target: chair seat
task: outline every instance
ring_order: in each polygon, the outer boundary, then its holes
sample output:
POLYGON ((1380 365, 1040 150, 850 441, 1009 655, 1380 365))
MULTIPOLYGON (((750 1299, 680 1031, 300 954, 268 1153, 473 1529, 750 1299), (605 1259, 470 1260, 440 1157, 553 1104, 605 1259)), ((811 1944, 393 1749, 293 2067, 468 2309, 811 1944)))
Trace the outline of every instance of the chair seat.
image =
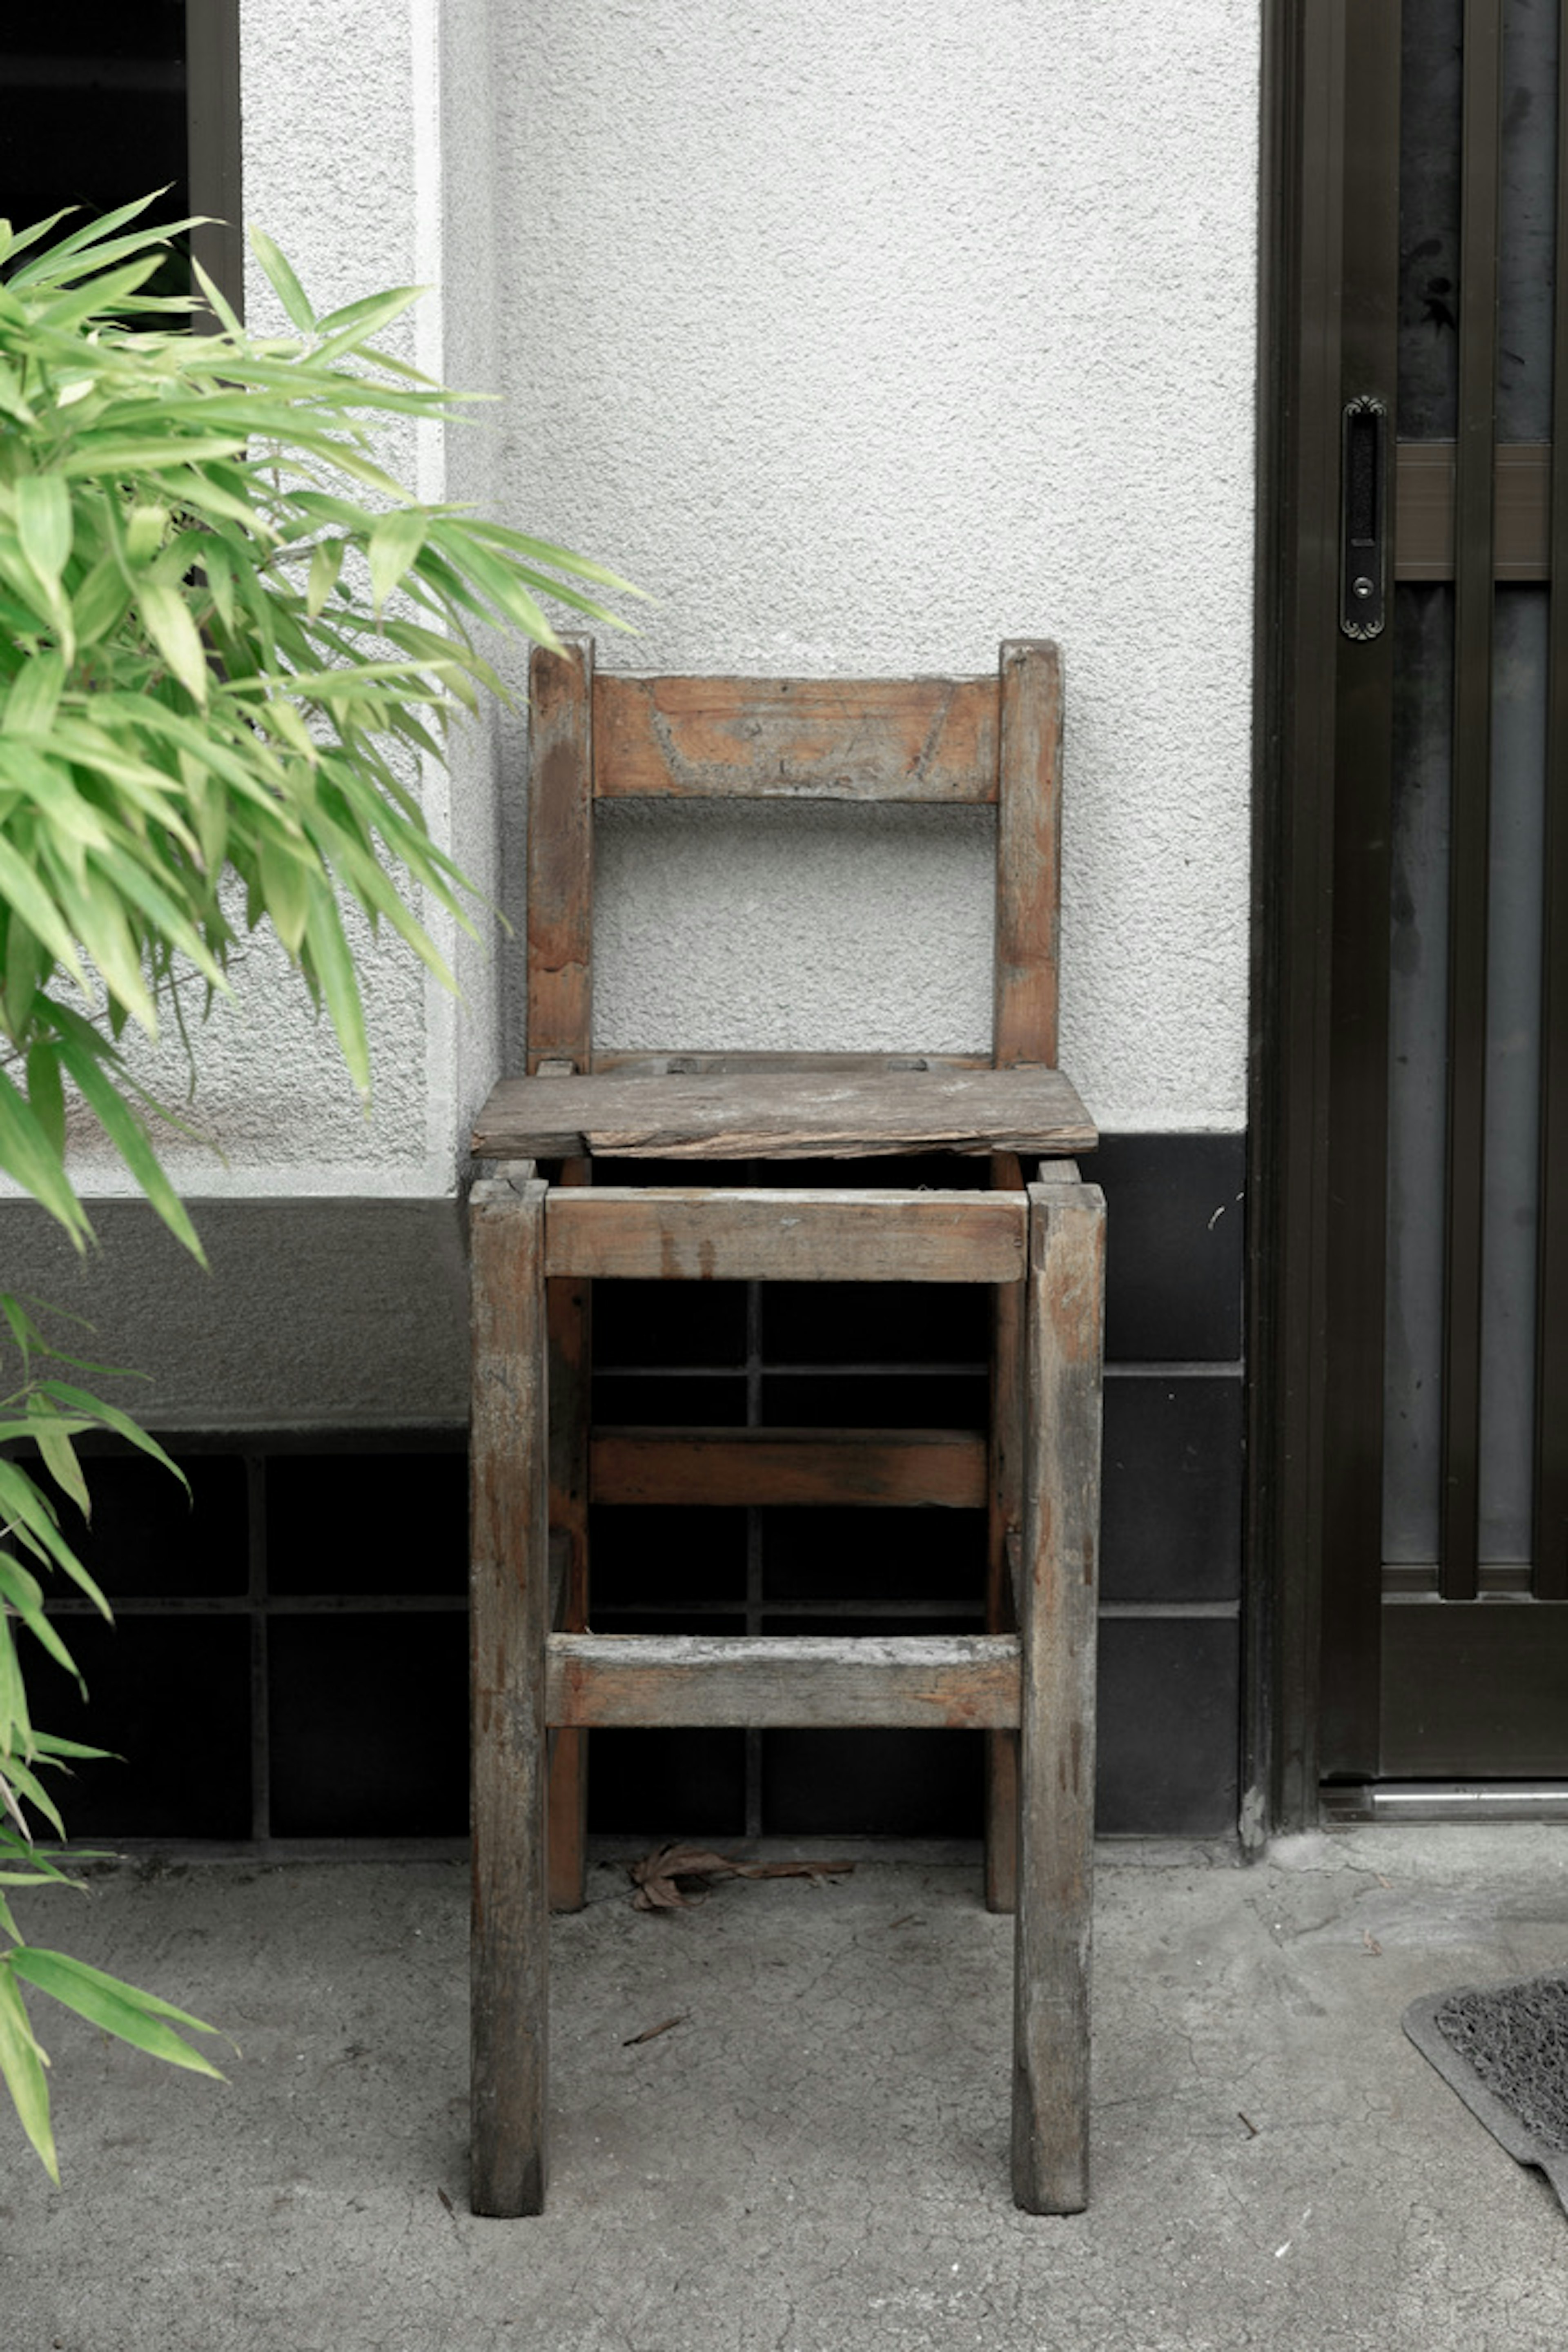
POLYGON ((1000 1069, 935 1069, 675 1071, 655 1076, 615 1072, 503 1080, 495 1087, 475 1126, 471 1149, 479 1159, 558 1159, 584 1157, 717 1160, 839 1158, 935 1152, 1070 1157, 1095 1148, 1097 1132, 1071 1082, 1056 1068, 1028 1066, 1000 1069))

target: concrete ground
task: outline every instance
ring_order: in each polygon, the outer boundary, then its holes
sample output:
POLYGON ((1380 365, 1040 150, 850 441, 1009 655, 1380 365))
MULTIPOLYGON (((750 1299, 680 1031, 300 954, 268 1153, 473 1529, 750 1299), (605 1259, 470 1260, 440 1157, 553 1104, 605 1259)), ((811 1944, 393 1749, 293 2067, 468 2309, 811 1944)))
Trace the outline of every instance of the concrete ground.
POLYGON ((121 1866, 83 1899, 53 1889, 26 1899, 24 1927, 225 2023, 244 2047, 225 2087, 164 2070, 35 2001, 53 2066, 64 2188, 53 2189, 8 2124, 0 2198, 0 2347, 5 2352, 1222 2352, 1251 2345, 1311 2352, 1521 2352, 1568 2343, 1568 2221, 1541 2178, 1509 2159, 1401 2034, 1400 2012, 1417 1993, 1568 1966, 1568 1832, 1545 1827, 1368 1829, 1279 1843, 1252 1868, 1192 1846, 1103 1848, 1097 1908, 1094 2204, 1084 2217, 1039 2221, 1014 2210, 1006 2184, 1010 1924, 982 1910, 973 1857, 938 1848, 867 1863, 841 1883, 726 1882, 699 1910, 650 1917, 628 1907, 624 1872, 600 1864, 589 1910, 556 1923, 552 2090, 558 2116, 550 2212, 542 2221, 477 2221, 466 2210, 466 1882, 458 1864, 121 1866))

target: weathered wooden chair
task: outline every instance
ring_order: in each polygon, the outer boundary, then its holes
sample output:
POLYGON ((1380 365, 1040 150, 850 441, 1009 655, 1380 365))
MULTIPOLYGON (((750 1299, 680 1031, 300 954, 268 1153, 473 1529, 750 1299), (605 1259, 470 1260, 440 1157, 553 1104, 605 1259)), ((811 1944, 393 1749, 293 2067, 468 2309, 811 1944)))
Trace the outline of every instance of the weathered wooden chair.
POLYGON ((998 677, 861 682, 595 677, 591 641, 533 658, 528 927, 529 1076, 500 1082, 479 1116, 472 1150, 495 1170, 472 1190, 473 2207, 489 2215, 540 2212, 545 2187, 548 1910, 582 1901, 583 1737, 591 1727, 960 1727, 987 1731, 987 1899, 1016 1913, 1013 2186, 1026 2210, 1066 2213, 1085 2206, 1104 1202, 1067 1156, 1097 1139, 1056 1057, 1061 679, 1053 645, 1004 644, 998 677), (595 1055, 592 1043, 592 824, 595 797, 758 795, 996 805, 995 1030, 990 1066, 945 1056, 595 1055), (973 1282, 990 1286, 994 1305, 990 1433, 784 1429, 590 1430, 587 1286, 612 1278, 973 1282), (985 1635, 894 1639, 609 1637, 588 1633, 588 1505, 630 1501, 987 1506, 991 1528, 985 1635), (659 1189, 596 1183, 600 1160, 825 1159, 937 1152, 990 1155, 989 1189, 659 1189), (1050 1155, 1029 1183, 1020 1160, 1050 1155))

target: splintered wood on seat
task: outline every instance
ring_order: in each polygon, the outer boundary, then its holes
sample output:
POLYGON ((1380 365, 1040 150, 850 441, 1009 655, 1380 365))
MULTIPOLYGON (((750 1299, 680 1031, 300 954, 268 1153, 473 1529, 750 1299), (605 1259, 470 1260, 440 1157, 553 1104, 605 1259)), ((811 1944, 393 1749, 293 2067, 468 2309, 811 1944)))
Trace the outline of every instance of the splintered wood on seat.
POLYGON ((471 1147, 477 1159, 606 1157, 717 1159, 854 1157, 930 1151, 1070 1156, 1095 1147, 1096 1130, 1068 1078, 1053 1067, 858 1072, 841 1076, 821 1070, 642 1076, 609 1072, 590 1076, 502 1079, 494 1088, 475 1126, 471 1147))

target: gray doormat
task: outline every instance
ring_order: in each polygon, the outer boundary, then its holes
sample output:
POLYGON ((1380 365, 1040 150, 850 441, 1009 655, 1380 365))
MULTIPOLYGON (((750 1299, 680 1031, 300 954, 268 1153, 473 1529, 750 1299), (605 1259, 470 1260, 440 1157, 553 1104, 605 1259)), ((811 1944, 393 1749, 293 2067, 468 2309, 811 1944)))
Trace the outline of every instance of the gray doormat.
POLYGON ((1491 2134, 1516 2160, 1542 2170, 1568 2210, 1568 1976, 1547 1975, 1486 1989, 1465 1989, 1416 2000, 1404 2013, 1406 2034, 1491 2134))

